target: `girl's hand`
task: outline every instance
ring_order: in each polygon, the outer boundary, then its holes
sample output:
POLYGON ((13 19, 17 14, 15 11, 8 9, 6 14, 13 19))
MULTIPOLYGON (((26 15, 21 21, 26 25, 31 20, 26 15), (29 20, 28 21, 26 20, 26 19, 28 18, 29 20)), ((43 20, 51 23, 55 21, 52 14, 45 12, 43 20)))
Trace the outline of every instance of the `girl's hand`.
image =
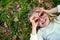
POLYGON ((36 35, 36 29, 38 25, 38 21, 35 20, 39 19, 33 16, 30 17, 30 21, 32 24, 32 33, 30 34, 35 35, 36 35))
POLYGON ((30 17, 30 21, 32 24, 32 28, 37 28, 38 24, 38 18, 37 18, 33 16, 30 17))
POLYGON ((43 8, 35 8, 34 12, 38 12, 39 14, 39 11, 41 15, 42 12, 46 12, 44 13, 50 15, 51 14, 51 10, 46 10, 43 8))

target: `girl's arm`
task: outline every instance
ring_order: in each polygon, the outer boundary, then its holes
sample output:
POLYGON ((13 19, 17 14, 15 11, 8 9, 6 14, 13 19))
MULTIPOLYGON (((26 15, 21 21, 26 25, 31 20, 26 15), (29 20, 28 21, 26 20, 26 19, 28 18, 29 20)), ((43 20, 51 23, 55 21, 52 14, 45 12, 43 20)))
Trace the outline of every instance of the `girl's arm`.
POLYGON ((36 30, 38 23, 39 22, 35 22, 36 18, 34 19, 33 20, 34 16, 32 16, 30 17, 30 21, 32 24, 32 30, 30 40, 38 40, 37 37, 36 30))
POLYGON ((49 10, 44 10, 48 13, 55 13, 60 12, 60 5, 58 5, 58 6, 49 10))
POLYGON ((38 32, 39 34, 40 35, 36 34, 31 34, 30 36, 30 40, 43 40, 42 35, 41 37, 41 32, 38 32))
MULTIPOLYGON (((39 23, 34 21, 38 18, 32 19, 35 17, 33 16, 30 17, 30 21, 32 24, 32 31, 31 35, 30 40, 38 40, 38 35, 37 37, 36 29, 38 24, 39 23)), ((41 36, 39 40, 43 40, 41 36)))
POLYGON ((31 36, 30 39, 31 40, 38 40, 36 30, 36 28, 32 28, 32 32, 30 36, 31 36))
POLYGON ((36 32, 36 28, 32 28, 32 32, 30 36, 30 40, 43 40, 42 33, 39 29, 37 34, 36 32))

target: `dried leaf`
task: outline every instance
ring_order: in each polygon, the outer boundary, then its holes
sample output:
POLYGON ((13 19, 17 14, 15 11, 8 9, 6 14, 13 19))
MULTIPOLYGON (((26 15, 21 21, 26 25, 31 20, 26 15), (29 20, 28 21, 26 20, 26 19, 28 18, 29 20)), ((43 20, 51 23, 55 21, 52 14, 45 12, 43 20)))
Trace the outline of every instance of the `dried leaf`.
POLYGON ((17 5, 17 11, 20 11, 22 9, 21 6, 22 5, 17 5))
POLYGON ((3 7, 0 7, 0 11, 4 10, 3 9, 3 7))
POLYGON ((14 22, 18 22, 19 20, 16 16, 14 19, 14 22))
POLYGON ((21 35, 19 36, 20 40, 23 40, 23 36, 21 35))
POLYGON ((20 30, 23 30, 23 25, 20 25, 20 30))
POLYGON ((16 36, 17 37, 15 34, 12 38, 12 40, 16 40, 16 36))
POLYGON ((45 1, 43 0, 38 0, 39 2, 40 3, 44 5, 45 1))
POLYGON ((50 9, 52 8, 52 4, 47 2, 45 2, 45 6, 50 9))
POLYGON ((49 9, 53 8, 52 7, 52 4, 49 2, 44 1, 46 0, 39 0, 39 4, 40 3, 45 6, 49 9))
POLYGON ((7 23, 5 22, 4 21, 4 26, 7 27, 8 27, 7 23))
POLYGON ((6 29, 4 27, 0 26, 0 32, 5 33, 6 31, 6 29))

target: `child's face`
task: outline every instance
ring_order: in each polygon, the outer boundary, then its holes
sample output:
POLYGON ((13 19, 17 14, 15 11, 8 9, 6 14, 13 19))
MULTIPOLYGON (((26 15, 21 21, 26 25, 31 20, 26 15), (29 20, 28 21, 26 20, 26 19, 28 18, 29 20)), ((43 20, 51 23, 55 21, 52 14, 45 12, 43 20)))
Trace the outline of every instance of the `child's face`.
POLYGON ((50 22, 47 14, 43 12, 38 12, 40 13, 34 12, 33 15, 35 18, 39 18, 35 21, 38 21, 38 26, 43 27, 47 26, 49 23, 50 22))
POLYGON ((39 26, 42 27, 47 26, 49 23, 50 22, 47 14, 44 13, 42 16, 40 16, 39 26))

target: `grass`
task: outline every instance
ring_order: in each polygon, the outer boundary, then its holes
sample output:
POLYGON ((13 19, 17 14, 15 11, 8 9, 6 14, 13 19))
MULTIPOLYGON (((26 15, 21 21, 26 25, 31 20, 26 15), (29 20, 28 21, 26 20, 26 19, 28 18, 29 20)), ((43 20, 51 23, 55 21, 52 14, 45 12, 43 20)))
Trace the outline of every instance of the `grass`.
POLYGON ((57 5, 60 4, 60 0, 45 0, 44 2, 47 3, 48 2, 48 4, 50 3, 51 4, 46 6, 46 4, 42 4, 38 2, 37 0, 0 0, 0 40, 29 40, 30 37, 30 33, 31 33, 31 26, 30 26, 30 23, 28 19, 28 14, 31 9, 35 8, 35 7, 44 7, 45 9, 50 9, 50 8, 56 7, 57 5), (48 6, 51 6, 51 7, 48 6), (52 5, 52 6, 51 6, 52 5))

